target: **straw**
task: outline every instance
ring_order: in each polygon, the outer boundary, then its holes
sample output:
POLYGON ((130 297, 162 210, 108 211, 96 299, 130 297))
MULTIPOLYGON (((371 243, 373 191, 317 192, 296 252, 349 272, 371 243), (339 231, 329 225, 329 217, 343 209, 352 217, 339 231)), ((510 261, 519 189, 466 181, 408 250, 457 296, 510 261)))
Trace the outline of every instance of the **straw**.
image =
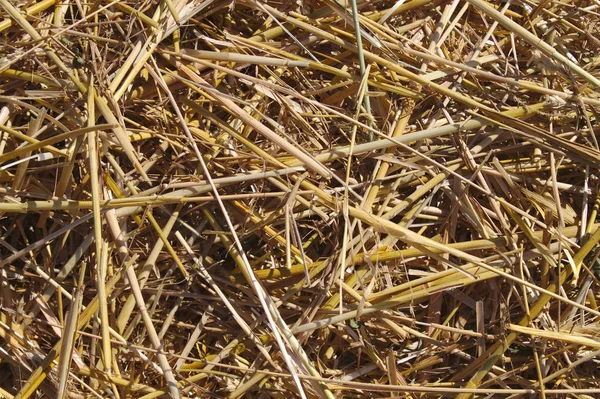
POLYGON ((598 97, 598 2, 416 0, 295 2, 234 1, 78 2, 48 0, 26 3, 0 0, 0 279, 1 397, 22 398, 53 397, 232 397, 378 398, 383 397, 594 397, 600 390, 596 369, 600 272, 598 97))

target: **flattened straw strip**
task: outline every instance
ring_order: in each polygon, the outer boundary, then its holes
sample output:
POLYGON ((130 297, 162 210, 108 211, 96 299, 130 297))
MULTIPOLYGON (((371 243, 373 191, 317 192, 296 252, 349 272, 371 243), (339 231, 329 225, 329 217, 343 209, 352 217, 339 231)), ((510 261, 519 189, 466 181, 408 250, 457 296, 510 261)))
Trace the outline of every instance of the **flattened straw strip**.
MULTIPOLYGON (((65 323, 63 334, 61 338, 60 356, 58 359, 58 377, 59 381, 58 388, 58 399, 64 399, 67 395, 68 391, 67 387, 68 377, 73 355, 73 348, 77 333, 78 327, 78 319, 82 307, 83 295, 84 291, 82 286, 76 289, 74 301, 72 301, 67 319, 65 323)), ((27 395, 22 398, 27 398, 27 395)))
MULTIPOLYGON (((134 64, 129 73, 123 80, 119 89, 114 90, 113 98, 115 102, 119 101, 124 95, 134 80, 145 66, 147 62, 153 54, 162 40, 165 32, 161 29, 155 29, 152 35, 151 35, 144 41, 140 39, 134 48, 138 48, 138 43, 143 43, 141 51, 135 59, 134 64)), ((161 17, 164 10, 163 6, 164 2, 161 2, 155 13, 154 22, 158 21, 161 17)))
POLYGON ((394 6, 388 9, 380 11, 376 11, 372 13, 367 16, 370 20, 379 21, 382 25, 384 21, 380 21, 385 15, 388 19, 393 16, 418 8, 425 6, 427 6, 433 9, 435 5, 440 1, 438 0, 412 0, 406 4, 402 4, 396 7, 394 6))
POLYGON ((161 53, 172 55, 193 62, 200 60, 205 61, 207 60, 232 62, 244 64, 265 65, 286 67, 294 67, 307 68, 311 63, 306 60, 291 60, 262 56, 225 52, 216 52, 192 49, 184 49, 181 53, 177 53, 166 50, 162 50, 161 53))
POLYGON ((142 48, 142 41, 138 41, 133 47, 130 52, 126 60, 120 67, 118 71, 111 81, 109 87, 110 92, 115 93, 119 85, 125 77, 127 73, 137 58, 142 48))
MULTIPOLYGON (((6 126, 0 124, 0 131, 8 134, 16 138, 29 143, 36 144, 41 142, 24 134, 6 126)), ((67 154, 63 151, 52 146, 48 146, 46 149, 50 152, 57 156, 66 158, 67 154)), ((0 156, 6 159, 12 159, 12 151, 7 153, 0 156)), ((46 147, 43 144, 42 147, 46 147)))
POLYGON ((56 81, 43 76, 28 72, 7 68, 9 69, 0 69, 0 76, 8 78, 19 79, 24 81, 37 83, 42 84, 48 86, 49 89, 59 87, 67 87, 69 83, 67 81, 61 80, 56 81))
MULTIPOLYGON (((101 195, 101 191, 99 177, 100 172, 99 169, 97 139, 97 132, 94 129, 87 134, 87 143, 92 199, 93 219, 94 225, 93 229, 94 233, 96 269, 97 276, 96 281, 98 289, 100 321, 102 332, 102 362, 104 370, 111 375, 112 357, 112 353, 110 344, 108 308, 106 294, 106 287, 105 280, 108 261, 108 245, 103 241, 102 234, 102 216, 100 207, 101 195)), ((95 94, 94 83, 94 77, 90 74, 89 86, 87 93, 88 127, 93 127, 96 119, 95 114, 95 106, 94 98, 95 94)))
POLYGON ((395 4, 385 12, 385 13, 382 17, 378 19, 377 23, 383 24, 395 13, 398 8, 402 6, 405 1, 406 0, 397 0, 395 4))
POLYGON ((270 377, 263 373, 256 373, 250 378, 242 384, 241 384, 234 390, 229 394, 229 398, 234 399, 238 399, 242 397, 250 388, 264 380, 266 380, 270 377))
MULTIPOLYGON (((21 154, 21 159, 18 164, 15 174, 13 178, 12 187, 15 191, 19 191, 23 188, 25 181, 25 177, 27 172, 27 168, 30 160, 32 159, 30 151, 26 151, 21 154)), ((43 109, 38 114, 35 119, 31 120, 28 128, 27 135, 33 138, 40 129, 41 129, 45 114, 47 110, 43 109)))

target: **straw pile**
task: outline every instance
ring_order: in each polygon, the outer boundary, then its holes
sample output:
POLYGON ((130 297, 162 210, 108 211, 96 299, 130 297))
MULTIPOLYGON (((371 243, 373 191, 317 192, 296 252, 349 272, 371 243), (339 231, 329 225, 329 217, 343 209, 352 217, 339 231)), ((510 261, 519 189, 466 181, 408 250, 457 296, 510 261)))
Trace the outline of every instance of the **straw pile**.
POLYGON ((0 1, 0 255, 1 396, 9 398, 300 397, 598 397, 598 254, 598 127, 599 3, 595 1, 468 1, 266 2, 205 0, 141 2, 0 1))

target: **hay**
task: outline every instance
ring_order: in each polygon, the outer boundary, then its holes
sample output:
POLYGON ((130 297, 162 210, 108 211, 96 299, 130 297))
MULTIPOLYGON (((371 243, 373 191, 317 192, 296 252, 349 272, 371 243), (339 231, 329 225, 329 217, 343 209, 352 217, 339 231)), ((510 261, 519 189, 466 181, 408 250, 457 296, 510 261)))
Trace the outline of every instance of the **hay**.
POLYGON ((90 2, 45 0, 37 3, 0 0, 0 304, 0 396, 10 398, 291 397, 596 397, 600 392, 597 375, 599 274, 598 173, 600 154, 597 138, 600 40, 597 2, 508 1, 499 6, 484 1, 262 2, 231 1, 90 2))

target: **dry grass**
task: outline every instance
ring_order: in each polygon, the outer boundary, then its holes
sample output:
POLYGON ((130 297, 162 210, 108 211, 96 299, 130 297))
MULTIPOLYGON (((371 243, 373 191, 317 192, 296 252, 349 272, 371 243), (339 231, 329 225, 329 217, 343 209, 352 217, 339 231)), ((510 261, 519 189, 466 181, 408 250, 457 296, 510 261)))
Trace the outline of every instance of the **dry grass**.
POLYGON ((600 2, 513 1, 456 0, 268 2, 206 0, 142 2, 44 0, 39 2, 0 0, 0 397, 119 398, 189 397, 266 398, 458 397, 598 398, 600 235, 598 220, 600 151, 596 134, 599 117, 600 2))

